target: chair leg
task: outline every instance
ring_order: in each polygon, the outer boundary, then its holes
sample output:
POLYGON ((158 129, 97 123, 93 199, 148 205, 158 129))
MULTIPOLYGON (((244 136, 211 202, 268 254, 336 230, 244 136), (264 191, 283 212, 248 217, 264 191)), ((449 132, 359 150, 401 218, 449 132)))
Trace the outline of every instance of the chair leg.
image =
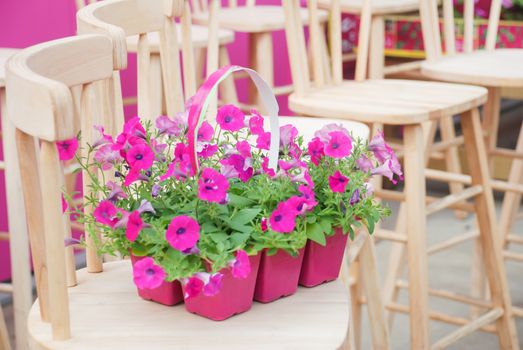
MULTIPOLYGON (((522 197, 521 194, 510 192, 506 192, 505 194, 501 211, 500 224, 500 229, 503 236, 503 246, 507 247, 509 242, 507 240, 508 236, 511 232, 518 212, 522 197)), ((513 159, 513 160, 508 180, 508 182, 512 184, 523 184, 523 160, 519 159, 513 159)), ((523 123, 522 123, 516 147, 516 152, 523 154, 523 123)))
MULTIPOLYGON (((390 349, 390 341, 388 329, 385 316, 385 310, 379 285, 376 263, 375 245, 372 237, 368 236, 364 244, 361 249, 359 257, 360 261, 360 276, 363 282, 365 297, 366 295, 371 335, 373 349, 385 350, 390 349)), ((359 338, 357 343, 358 349, 360 345, 359 338)))
POLYGON ((409 282, 409 300, 411 349, 429 349, 430 345, 428 306, 428 270, 426 248, 426 239, 425 188, 424 166, 425 162, 424 155, 420 150, 424 149, 423 130, 420 124, 404 126, 404 162, 406 205, 406 230, 407 238, 409 282))
POLYGON ((382 79, 384 76, 384 71, 383 73, 385 63, 384 48, 385 44, 384 39, 385 33, 384 18, 381 16, 372 16, 371 27, 370 51, 369 56, 369 70, 368 74, 370 79, 382 79))
POLYGON ((501 93, 500 88, 488 88, 488 98, 487 102, 484 107, 483 120, 483 128, 487 133, 485 140, 486 147, 488 160, 488 167, 493 179, 495 174, 493 173, 494 157, 490 157, 491 151, 496 148, 499 125, 500 113, 500 109, 501 93))
POLYGON ((501 252, 501 244, 496 227, 496 219, 493 194, 490 182, 487 159, 478 109, 476 108, 462 115, 461 120, 467 153, 467 157, 473 185, 482 185, 483 191, 475 199, 474 203, 480 235, 483 259, 491 294, 491 300, 494 307, 502 309, 503 313, 496 321, 496 328, 501 349, 518 349, 517 332, 514 319, 508 285, 506 272, 501 252))
MULTIPOLYGON (((271 32, 264 32, 262 33, 252 33, 250 36, 250 53, 251 67, 259 73, 260 75, 270 86, 274 86, 274 76, 273 57, 272 34, 271 32)), ((260 97, 256 88, 253 84, 250 84, 250 103, 260 109, 261 113, 266 112, 262 107, 260 97)))
MULTIPOLYGON (((228 104, 238 105, 239 103, 237 95, 235 81, 233 76, 226 78, 220 86, 220 92, 223 103, 228 104)), ((231 64, 227 47, 223 46, 220 46, 219 53, 219 65, 223 67, 231 64)))
MULTIPOLYGON (((18 159, 15 136, 15 128, 7 116, 7 112, 4 89, 0 89, 0 111, 2 118, 2 133, 5 168, 6 191, 8 214, 8 221, 10 236, 10 249, 13 292, 13 301, 15 328, 16 343, 17 349, 28 349, 27 337, 28 339, 26 322, 28 314, 32 304, 32 290, 29 242, 22 187, 20 177, 18 159)), ((0 315, 0 322, 4 321, 2 315, 0 315)), ((2 326, 0 323, 0 333, 2 326)))
POLYGON ((355 281, 357 281, 350 286, 351 310, 351 323, 350 328, 353 345, 352 350, 359 350, 361 347, 361 340, 362 306, 360 301, 362 295, 361 284, 363 281, 361 278, 361 271, 359 259, 356 259, 350 266, 350 274, 351 278, 355 281))
MULTIPOLYGON (((459 158, 458 149, 456 146, 453 146, 448 148, 445 153, 446 170, 454 173, 461 173, 461 167, 459 158)), ((455 139, 456 137, 453 120, 453 116, 446 116, 440 119, 440 127, 441 137, 442 141, 449 141, 455 139)), ((450 193, 453 194, 462 192, 464 188, 463 184, 459 183, 455 183, 451 182, 449 185, 450 193)), ((467 218, 468 213, 464 211, 455 210, 455 214, 457 218, 462 219, 467 218)))

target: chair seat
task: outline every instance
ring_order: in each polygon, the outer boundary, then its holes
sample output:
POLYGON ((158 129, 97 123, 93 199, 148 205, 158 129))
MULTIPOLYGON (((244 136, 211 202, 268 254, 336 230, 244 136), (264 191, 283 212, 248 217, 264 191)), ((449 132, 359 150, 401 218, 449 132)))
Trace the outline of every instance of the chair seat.
POLYGON ((454 56, 446 57, 434 62, 424 62, 422 65, 422 73, 430 78, 452 82, 498 87, 523 87, 523 49, 498 49, 490 51, 483 50, 473 52, 469 54, 459 54, 454 56))
MULTIPOLYGON (((320 118, 296 116, 279 116, 279 125, 293 124, 299 132, 299 135, 303 136, 303 139, 306 144, 314 138, 314 133, 319 130, 324 126, 331 123, 340 124, 351 133, 352 136, 363 140, 367 140, 370 134, 370 130, 368 126, 362 123, 352 121, 348 120, 328 118, 320 118)), ((269 124, 268 118, 265 118, 265 126, 268 128, 269 124)))
POLYGON ((254 303, 250 311, 219 322, 209 320, 187 312, 182 305, 168 307, 140 299, 133 283, 130 261, 118 261, 104 264, 104 273, 88 274, 85 269, 78 271, 78 286, 69 289, 72 338, 66 341, 52 341, 50 325, 40 320, 38 301, 32 306, 28 321, 29 332, 40 348, 49 349, 99 350, 130 349, 271 349, 283 347, 301 349, 337 349, 342 343, 346 334, 348 323, 348 293, 340 280, 310 289, 300 287, 295 295, 267 304, 254 303))
MULTIPOLYGON (((397 14, 419 10, 419 0, 375 0, 371 2, 372 10, 372 15, 384 15, 397 14)), ((364 0, 341 0, 340 3, 342 13, 352 13, 357 14, 361 13, 364 0)), ((318 4, 322 8, 326 8, 330 7, 331 0, 319 0, 318 4)))
POLYGON ((296 113, 312 116, 355 120, 368 123, 381 123, 401 125, 419 123, 446 115, 458 114, 483 104, 486 100, 487 89, 479 87, 454 84, 390 79, 392 80, 369 80, 361 82, 345 81, 341 85, 327 87, 319 89, 314 88, 302 95, 292 94, 289 98, 289 107, 296 113))
MULTIPOLYGON (((207 47, 209 34, 208 27, 200 25, 191 25, 191 35, 193 47, 195 49, 207 47)), ((234 32, 224 29, 220 29, 218 32, 218 40, 220 45, 225 45, 234 42, 234 32)), ((158 32, 153 32, 148 34, 148 41, 151 52, 155 53, 159 53, 160 36, 158 32)), ((127 37, 127 47, 129 52, 137 52, 138 39, 138 35, 127 37)), ((177 36, 180 46, 182 42, 181 26, 177 26, 177 36)))
MULTIPOLYGON (((219 27, 229 29, 238 32, 258 33, 282 30, 285 28, 285 19, 283 6, 257 6, 249 7, 243 6, 232 8, 221 8, 218 14, 218 19, 219 27)), ((193 14, 193 22, 204 25, 207 24, 208 17, 207 13, 193 14)), ((304 24, 308 23, 308 13, 307 9, 302 9, 301 16, 304 24)), ((327 11, 321 10, 319 16, 321 22, 325 22, 328 17, 327 11)))
POLYGON ((10 57, 19 51, 21 51, 19 49, 1 48, 0 49, 0 87, 4 87, 5 85, 5 67, 6 63, 9 58, 10 57))

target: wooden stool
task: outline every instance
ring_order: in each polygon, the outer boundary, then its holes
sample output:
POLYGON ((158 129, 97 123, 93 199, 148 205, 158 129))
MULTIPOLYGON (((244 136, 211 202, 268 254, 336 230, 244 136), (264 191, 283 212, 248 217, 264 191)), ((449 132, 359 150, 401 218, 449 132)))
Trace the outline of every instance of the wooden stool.
MULTIPOLYGON (((7 116, 5 92, 5 66, 7 59, 20 50, 14 49, 8 49, 0 48, 0 114, 2 118, 2 136, 4 159, 0 166, 5 172, 7 208, 9 233, 0 232, 0 240, 9 240, 10 246, 12 284, 0 284, 0 292, 13 292, 13 301, 16 345, 17 349, 27 349, 27 332, 26 321, 32 301, 32 288, 29 249, 23 198, 21 194, 21 187, 13 125, 7 116)), ((4 348, 9 349, 9 340, 5 327, 3 316, 0 313, 0 345, 5 341, 4 348)))
MULTIPOLYGON (((151 113, 154 116, 158 116, 165 112, 165 101, 162 100, 161 92, 163 88, 161 73, 160 50, 160 32, 150 32, 147 36, 147 42, 150 54, 149 61, 149 71, 152 102, 150 103, 151 113)), ((191 40, 194 51, 195 49, 196 83, 199 85, 205 76, 205 52, 207 51, 209 43, 209 30, 207 26, 199 25, 191 25, 191 40)), ((226 46, 234 41, 234 32, 224 29, 217 30, 217 37, 219 48, 219 60, 216 64, 221 66, 230 64, 229 54, 226 46)), ((129 53, 138 53, 138 47, 139 35, 134 35, 127 38, 127 49, 129 53)), ((225 102, 230 103, 237 102, 236 91, 228 85, 225 96, 225 102)), ((184 41, 184 33, 182 33, 182 27, 177 27, 178 46, 182 46, 184 41)), ((123 98, 123 105, 137 104, 137 98, 133 97, 123 98)), ((79 10, 86 6, 86 1, 82 0, 76 0, 77 10, 79 10)), ((145 58, 142 56, 138 55, 139 60, 145 58)), ((98 0, 90 0, 89 3, 93 3, 98 0)), ((140 60, 138 64, 140 67, 140 60)))
MULTIPOLYGON (((464 1, 464 46, 463 53, 457 53, 455 45, 454 20, 454 6, 448 1, 443 1, 444 38, 446 50, 443 56, 440 33, 434 21, 438 16, 436 3, 431 0, 424 0, 423 5, 422 20, 428 60, 422 65, 422 73, 431 79, 484 86, 489 89, 489 97, 484 109, 483 127, 486 138, 487 152, 492 175, 494 157, 505 157, 512 158, 513 162, 508 182, 492 181, 493 190, 505 192, 500 221, 500 240, 506 250, 510 243, 522 243, 522 239, 510 233, 518 210, 523 192, 523 169, 521 163, 523 148, 523 136, 520 135, 516 150, 501 149, 497 147, 501 92, 502 88, 523 88, 523 70, 521 66, 523 55, 523 49, 496 49, 496 41, 502 4, 500 0, 494 0, 491 4, 485 50, 474 50, 474 1, 464 1)), ((485 296, 484 275, 480 266, 475 264, 473 280, 473 293, 480 297, 485 296)), ((507 251, 503 252, 505 259, 523 261, 523 255, 507 251)), ((446 181, 460 184, 470 182, 469 178, 463 177, 459 179, 455 177, 446 181)), ((523 309, 517 308, 515 314, 523 317, 523 309)), ((462 139, 455 139, 453 144, 459 144, 462 139)), ((435 172, 434 177, 439 176, 435 172)))
MULTIPOLYGON (((249 52, 250 62, 249 67, 255 70, 272 86, 274 86, 274 77, 273 44, 272 36, 274 32, 280 31, 285 28, 285 22, 283 10, 280 6, 255 6, 255 0, 247 0, 246 6, 237 6, 237 0, 229 0, 229 7, 221 9, 216 17, 217 27, 248 34, 248 39, 250 47, 249 52)), ((213 11, 212 5, 209 10, 206 0, 193 0, 194 15, 193 16, 194 22, 200 24, 208 24, 213 22, 209 20, 209 12, 213 11)), ((248 105, 242 105, 243 109, 248 110, 252 108, 259 108, 260 104, 256 89, 252 88, 250 92, 250 100, 248 105)), ((286 95, 292 92, 292 85, 273 87, 275 95, 286 95)), ((301 12, 301 16, 303 23, 307 22, 307 12, 304 8, 301 12)), ((327 19, 325 11, 320 11, 319 16, 323 24, 327 19)), ((218 4, 217 0, 212 0, 211 5, 218 4)))
MULTIPOLYGON (((424 128, 427 122, 436 121, 445 116, 460 113, 472 178, 472 186, 462 193, 459 202, 464 198, 474 198, 474 209, 478 217, 484 264, 492 294, 488 312, 475 320, 456 319, 445 315, 445 319, 464 326, 435 343, 433 348, 441 348, 470 333, 495 321, 497 333, 501 348, 517 348, 517 334, 513 317, 505 270, 497 243, 494 204, 488 172, 479 116, 478 107, 486 101, 487 89, 460 85, 426 82, 391 80, 364 80, 366 73, 371 22, 371 3, 366 0, 363 9, 356 74, 356 82, 343 81, 341 68, 340 5, 339 0, 332 1, 329 28, 330 65, 333 76, 330 84, 323 74, 322 61, 318 56, 312 63, 314 80, 309 79, 306 49, 299 15, 299 0, 284 0, 287 20, 287 40, 290 52, 292 73, 296 92, 289 97, 290 108, 299 113, 320 117, 343 118, 372 123, 402 125, 404 129, 405 192, 397 195, 405 201, 405 229, 401 232, 390 232, 387 238, 408 245, 407 255, 409 270, 409 307, 396 304, 385 305, 390 310, 410 313, 411 348, 416 349, 429 349, 429 319, 435 315, 428 310, 427 302, 429 297, 426 240, 426 214, 456 203, 456 198, 445 198, 432 202, 426 209, 425 179, 424 170, 427 141, 431 139, 431 128, 424 128)), ((318 26, 318 21, 312 16, 309 26, 318 26)), ((309 1, 309 10, 314 13, 315 2, 309 1)), ((311 36, 312 46, 316 42, 311 36)))
POLYGON ((73 137, 78 133, 81 118, 83 131, 99 117, 106 102, 96 90, 95 82, 110 81, 113 77, 114 44, 106 37, 98 35, 86 35, 78 37, 62 39, 30 48, 15 56, 8 67, 9 108, 19 117, 14 120, 19 151, 24 195, 32 201, 26 201, 26 209, 30 218, 29 234, 43 238, 45 249, 32 250, 33 258, 36 253, 47 267, 47 277, 37 279, 39 298, 32 308, 28 321, 29 333, 38 348, 57 349, 93 349, 102 345, 109 348, 142 349, 152 346, 163 348, 186 348, 189 341, 192 348, 243 348, 258 344, 268 347, 278 347, 286 343, 298 348, 338 348, 344 340, 348 323, 348 301, 345 289, 340 280, 312 289, 300 288, 294 296, 266 305, 255 304, 251 311, 223 322, 213 322, 186 312, 181 306, 170 308, 141 300, 136 294, 129 261, 119 261, 105 264, 103 273, 93 274, 84 269, 78 272, 78 286, 66 288, 66 254, 63 241, 68 229, 61 210, 60 192, 63 182, 63 172, 59 161, 55 141, 73 137), (50 60, 56 62, 63 71, 48 70, 49 65, 34 64, 50 60), (74 92, 76 86, 81 86, 81 95, 74 92), (27 105, 27 97, 36 103, 27 105))

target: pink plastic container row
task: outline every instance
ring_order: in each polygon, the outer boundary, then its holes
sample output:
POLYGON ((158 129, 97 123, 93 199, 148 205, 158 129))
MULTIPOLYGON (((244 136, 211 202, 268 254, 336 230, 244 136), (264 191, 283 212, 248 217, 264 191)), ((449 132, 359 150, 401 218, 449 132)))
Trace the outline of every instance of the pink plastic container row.
MULTIPOLYGON (((185 300, 185 307, 188 311, 216 321, 224 320, 234 315, 248 311, 251 307, 253 300, 258 302, 267 303, 295 293, 299 284, 306 287, 312 287, 337 279, 343 258, 347 237, 338 229, 333 236, 327 238, 327 246, 322 246, 312 241, 308 241, 307 245, 300 251, 298 257, 293 257, 284 251, 280 250, 274 255, 268 256, 265 251, 255 256, 250 256, 251 272, 246 279, 237 279, 233 277, 229 269, 223 269, 222 290, 214 296, 206 296, 202 294, 185 300)), ((172 282, 164 282, 160 287, 150 290, 138 289, 139 296, 146 300, 151 300, 171 307, 184 301, 183 287, 179 281, 172 282)), ((132 255, 131 259, 133 264, 140 259, 132 255)))

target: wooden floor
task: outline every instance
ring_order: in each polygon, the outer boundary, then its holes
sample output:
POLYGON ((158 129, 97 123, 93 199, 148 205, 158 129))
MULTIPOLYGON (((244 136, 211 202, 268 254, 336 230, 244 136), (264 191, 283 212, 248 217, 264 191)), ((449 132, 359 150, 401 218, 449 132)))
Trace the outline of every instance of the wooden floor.
MULTIPOLYGON (((473 245, 469 242, 455 248, 454 250, 442 253, 429 259, 429 278, 431 287, 452 289, 462 293, 468 293, 470 284, 470 261, 473 245)), ((429 244, 443 240, 459 232, 470 229, 474 226, 474 221, 470 218, 460 221, 455 219, 453 212, 449 211, 444 211, 428 218, 428 240, 429 244)), ((523 114, 523 104, 505 104, 500 128, 501 144, 505 147, 514 147, 523 114)), ((512 297, 515 304, 523 307, 523 263, 507 262, 507 268, 512 297)), ((484 333, 475 333, 457 343, 455 349, 462 349, 489 350, 497 348, 497 340, 493 335, 484 333)), ((393 349, 405 349, 409 348, 408 319, 405 315, 397 315, 391 333, 393 349)), ((457 315, 467 316, 468 308, 458 304, 453 304, 446 301, 432 298, 430 304, 431 308, 457 315)), ((0 293, 0 300, 3 304, 3 308, 9 332, 13 335, 13 311, 10 296, 0 293)), ((431 334, 434 341, 451 331, 455 328, 442 323, 432 322, 431 334)), ((385 270, 390 246, 386 244, 379 244, 377 248, 378 264, 383 274, 385 270)), ((368 326, 363 324, 362 349, 370 349, 368 326)), ((517 319, 517 324, 521 347, 523 347, 523 319, 517 319)), ((523 236, 523 218, 517 222, 514 232, 519 235, 523 236)), ((400 294, 400 302, 404 303, 408 301, 406 292, 400 294)), ((440 186, 432 186, 429 190, 434 191, 446 189, 440 186)), ((385 226, 389 225, 394 221, 390 219, 385 222, 385 226)), ((392 206, 393 212, 397 212, 396 206, 392 206)), ((498 209, 500 202, 498 196, 498 209)))

